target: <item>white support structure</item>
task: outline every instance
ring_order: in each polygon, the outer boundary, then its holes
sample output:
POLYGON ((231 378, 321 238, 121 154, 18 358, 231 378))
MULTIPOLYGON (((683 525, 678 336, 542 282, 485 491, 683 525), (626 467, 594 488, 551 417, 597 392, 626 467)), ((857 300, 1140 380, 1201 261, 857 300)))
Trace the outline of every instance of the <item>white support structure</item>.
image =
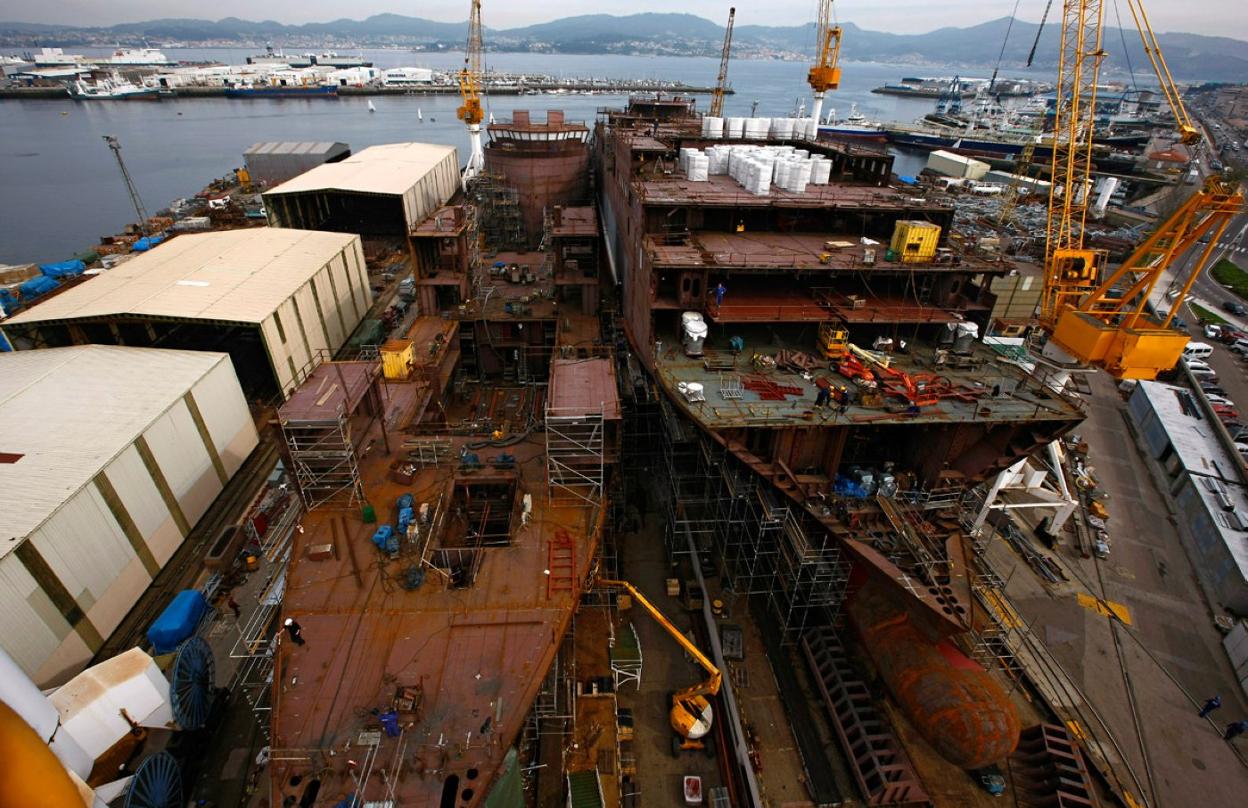
POLYGON ((550 503, 578 507, 595 507, 601 503, 605 474, 605 413, 601 406, 598 412, 588 413, 581 411, 573 412, 547 407, 545 415, 548 495, 550 503))
POLYGON ((990 510, 1048 509, 1052 511, 1049 532, 1055 534, 1060 532, 1078 504, 1069 491, 1063 468, 1060 444, 1056 440, 1047 446, 1049 462, 1048 468, 1036 468, 1030 465, 1030 459, 1024 458, 998 474, 988 491, 983 504, 971 525, 974 532, 981 530, 990 510), (1003 501, 1002 496, 1006 492, 1012 493, 1011 502, 1003 501))
POLYGON ((482 142, 481 127, 479 123, 467 125, 470 141, 469 156, 462 173, 462 185, 466 191, 468 183, 484 170, 484 158, 482 142))

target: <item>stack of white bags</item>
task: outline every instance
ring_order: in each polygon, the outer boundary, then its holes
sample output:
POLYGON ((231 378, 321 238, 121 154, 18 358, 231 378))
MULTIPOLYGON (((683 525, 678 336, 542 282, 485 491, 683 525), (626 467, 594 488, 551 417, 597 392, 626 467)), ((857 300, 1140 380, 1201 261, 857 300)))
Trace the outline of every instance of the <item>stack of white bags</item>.
POLYGON ((808 185, 827 185, 830 180, 832 162, 822 155, 811 155, 808 150, 776 145, 760 146, 737 144, 723 144, 708 147, 705 151, 689 148, 681 148, 678 164, 688 179, 694 181, 706 181, 709 175, 729 175, 750 193, 757 195, 767 195, 772 184, 789 192, 798 193, 804 192, 808 185))

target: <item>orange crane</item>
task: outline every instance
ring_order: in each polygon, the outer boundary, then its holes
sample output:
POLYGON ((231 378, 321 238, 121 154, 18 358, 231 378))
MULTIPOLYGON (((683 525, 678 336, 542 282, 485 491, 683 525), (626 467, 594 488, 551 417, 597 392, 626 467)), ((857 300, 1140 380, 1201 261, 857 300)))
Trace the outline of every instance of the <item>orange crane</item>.
POLYGON ((841 70, 838 65, 842 31, 841 26, 832 24, 832 0, 820 0, 816 30, 817 39, 815 63, 808 72, 808 82, 813 91, 814 102, 812 109, 812 115, 817 127, 821 118, 825 91, 837 89, 839 85, 841 70))
POLYGON ((720 690, 722 683, 722 674, 714 664, 631 583, 619 580, 595 579, 595 585, 604 587, 625 589, 681 646, 700 665, 707 671, 708 676, 704 681, 672 694, 669 722, 679 739, 676 743, 679 750, 701 749, 705 747, 704 738, 709 734, 713 719, 713 711, 710 701, 720 690))
POLYGON ((481 134, 481 126, 484 116, 480 95, 483 83, 482 67, 483 31, 481 20, 481 0, 472 0, 464 65, 458 76, 461 104, 457 110, 457 117, 467 125, 470 139, 470 153, 461 178, 465 184, 484 169, 484 159, 481 134))
MULTIPOLYGON (((1092 190, 1093 139, 1099 68, 1105 54, 1102 45, 1103 0, 1064 0, 1060 47, 1046 238, 1046 252, 1040 320, 1051 335, 1049 355, 1099 367, 1121 379, 1150 379, 1175 365, 1189 337, 1168 327, 1232 218, 1242 209, 1244 200, 1239 188, 1214 175, 1148 237, 1122 265, 1110 273, 1105 252, 1085 247, 1084 230, 1092 190), (1149 294, 1178 257, 1208 234, 1208 240, 1165 320, 1159 322, 1145 314, 1149 294)), ((1147 52, 1175 118, 1179 139, 1190 146, 1201 137, 1185 110, 1139 0, 1128 0, 1147 52)))
POLYGON ((724 100, 735 14, 735 7, 731 7, 727 23, 716 87, 713 90, 709 113, 710 117, 722 117, 724 104, 724 100))

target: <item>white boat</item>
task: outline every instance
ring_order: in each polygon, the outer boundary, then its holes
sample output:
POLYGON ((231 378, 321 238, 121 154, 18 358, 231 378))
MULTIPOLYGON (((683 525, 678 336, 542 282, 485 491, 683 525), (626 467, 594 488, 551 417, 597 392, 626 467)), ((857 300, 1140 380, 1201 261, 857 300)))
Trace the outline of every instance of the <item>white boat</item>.
POLYGON ((137 85, 124 79, 115 72, 111 77, 98 80, 93 84, 78 80, 67 86, 72 97, 79 100, 160 100, 160 88, 137 85))
POLYGON ((151 48, 118 48, 109 59, 99 61, 99 64, 118 67, 161 66, 167 66, 173 63, 159 49, 151 48))
POLYGON ((368 112, 372 113, 376 113, 376 109, 372 101, 370 99, 367 103, 368 112))

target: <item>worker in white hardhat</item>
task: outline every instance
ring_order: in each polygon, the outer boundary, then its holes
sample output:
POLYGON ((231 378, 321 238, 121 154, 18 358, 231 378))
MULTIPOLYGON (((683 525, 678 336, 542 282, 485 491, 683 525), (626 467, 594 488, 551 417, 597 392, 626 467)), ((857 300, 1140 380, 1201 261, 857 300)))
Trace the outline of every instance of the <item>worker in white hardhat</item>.
POLYGON ((301 646, 305 644, 305 640, 301 636, 302 628, 299 623, 292 618, 287 617, 284 622, 284 626, 293 642, 301 646))

